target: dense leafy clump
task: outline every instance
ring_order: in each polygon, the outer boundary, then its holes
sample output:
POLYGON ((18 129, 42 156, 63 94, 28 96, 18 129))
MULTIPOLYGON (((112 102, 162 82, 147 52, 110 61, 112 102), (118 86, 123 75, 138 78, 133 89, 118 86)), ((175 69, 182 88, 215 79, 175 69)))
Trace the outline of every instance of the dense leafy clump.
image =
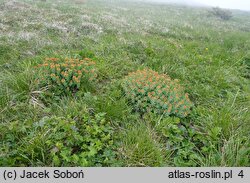
POLYGON ((37 66, 36 68, 40 69, 44 72, 42 72, 42 77, 38 80, 40 84, 45 85, 43 84, 48 84, 54 89, 58 90, 62 93, 74 93, 78 91, 82 85, 89 85, 89 82, 93 81, 95 79, 96 75, 95 62, 87 58, 83 59, 84 60, 75 59, 71 59, 47 58, 44 63, 37 66))
POLYGON ((212 7, 211 14, 223 20, 228 20, 232 18, 232 12, 228 10, 219 8, 220 7, 214 7, 213 9, 212 7))
POLYGON ((26 121, 22 123, 17 121, 7 124, 2 124, 1 127, 2 131, 1 138, 5 143, 1 144, 2 156, 1 154, 2 159, 0 162, 0 166, 59 166, 108 166, 113 160, 115 156, 113 144, 113 135, 114 131, 109 122, 110 121, 105 120, 105 113, 99 113, 94 116, 89 116, 88 114, 84 114, 79 117, 78 121, 69 118, 51 117, 45 117, 38 122, 34 123, 31 121, 26 121))
POLYGON ((186 117, 190 112, 192 105, 191 101, 190 101, 187 92, 186 95, 177 80, 172 80, 168 75, 164 74, 160 74, 152 70, 148 69, 143 70, 139 70, 135 72, 130 73, 125 79, 122 85, 127 97, 129 98, 134 107, 135 111, 146 112, 151 112, 166 115, 164 116, 175 115, 181 117, 186 117))
MULTIPOLYGON (((202 149, 205 145, 205 144, 201 143, 206 140, 207 143, 207 139, 211 140, 209 135, 201 135, 201 133, 197 128, 199 127, 191 125, 189 122, 181 121, 180 118, 174 117, 163 118, 156 127, 157 131, 160 132, 162 139, 166 144, 166 151, 172 153, 170 153, 173 159, 173 164, 176 166, 198 166, 199 163, 201 163, 202 155, 201 153, 196 153, 199 152, 203 152, 202 149)), ((213 148, 210 146, 205 146, 208 148, 213 148)), ((216 133, 216 137, 218 137, 217 135, 216 133)))

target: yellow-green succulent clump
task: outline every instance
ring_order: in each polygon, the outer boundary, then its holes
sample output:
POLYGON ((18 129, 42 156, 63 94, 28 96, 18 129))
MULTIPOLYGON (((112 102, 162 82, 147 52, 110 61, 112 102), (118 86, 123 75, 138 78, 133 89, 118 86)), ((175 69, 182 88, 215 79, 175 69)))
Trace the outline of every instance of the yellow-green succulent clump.
POLYGON ((46 83, 50 85, 55 88, 67 93, 68 92, 74 92, 78 91, 80 87, 85 83, 83 82, 88 82, 94 80, 96 76, 95 62, 87 58, 81 60, 79 59, 71 59, 65 58, 67 59, 51 58, 46 58, 46 59, 43 64, 41 64, 36 67, 37 69, 41 69, 43 72, 43 77, 38 79, 39 84, 40 83, 46 83))
POLYGON ((167 74, 159 74, 159 73, 149 69, 145 69, 143 70, 139 70, 135 72, 130 73, 125 78, 122 84, 123 89, 127 97, 130 101, 136 111, 143 112, 143 113, 147 112, 151 112, 159 114, 166 116, 173 115, 180 117, 186 117, 190 112, 191 106, 192 108, 192 103, 189 98, 187 93, 185 93, 183 88, 180 85, 178 79, 172 80, 167 74))

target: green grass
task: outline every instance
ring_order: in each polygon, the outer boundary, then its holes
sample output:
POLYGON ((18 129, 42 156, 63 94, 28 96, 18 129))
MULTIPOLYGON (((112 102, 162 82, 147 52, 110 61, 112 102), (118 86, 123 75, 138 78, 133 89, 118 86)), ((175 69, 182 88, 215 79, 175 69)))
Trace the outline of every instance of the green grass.
POLYGON ((153 130, 146 126, 146 125, 142 123, 140 124, 136 124, 124 131, 122 136, 121 145, 120 151, 121 157, 126 165, 128 166, 137 167, 149 167, 162 166, 166 165, 168 160, 167 160, 166 156, 167 154, 161 146, 159 142, 158 143, 158 138, 153 130))
MULTIPOLYGON (((109 166, 250 166, 250 144, 249 140, 250 120, 250 75, 250 16, 250 12, 233 11, 233 16, 229 21, 224 21, 209 14, 209 8, 196 8, 164 4, 164 5, 132 1, 90 0, 80 4, 67 0, 60 2, 56 0, 44 2, 28 0, 9 1, 0 0, 0 130, 5 130, 0 136, 0 165, 25 166, 50 166, 53 162, 45 162, 42 157, 30 160, 25 159, 30 154, 24 154, 25 164, 19 164, 12 161, 11 155, 15 153, 23 154, 15 150, 18 143, 18 135, 10 128, 5 128, 11 124, 24 124, 24 128, 30 129, 33 123, 42 120, 45 116, 52 117, 69 118, 77 121, 82 114, 89 114, 106 113, 105 118, 110 121, 110 125, 115 129, 113 140, 115 146, 110 150, 116 153, 116 160, 109 166), (180 124, 176 127, 172 119, 164 119, 160 116, 142 116, 133 111, 131 104, 126 99, 120 85, 123 78, 130 72, 147 67, 161 73, 165 73, 174 79, 178 79, 194 104, 191 114, 187 118, 178 120, 180 124), (77 93, 73 96, 55 96, 44 88, 38 87, 35 82, 35 78, 42 73, 36 72, 34 66, 41 63, 47 57, 76 57, 84 54, 95 59, 98 72, 98 77, 94 87, 77 93), (167 146, 173 143, 178 149, 173 149, 167 146)), ((46 148, 41 147, 41 152, 48 153, 46 148)), ((94 166, 102 166, 101 162, 94 166)))

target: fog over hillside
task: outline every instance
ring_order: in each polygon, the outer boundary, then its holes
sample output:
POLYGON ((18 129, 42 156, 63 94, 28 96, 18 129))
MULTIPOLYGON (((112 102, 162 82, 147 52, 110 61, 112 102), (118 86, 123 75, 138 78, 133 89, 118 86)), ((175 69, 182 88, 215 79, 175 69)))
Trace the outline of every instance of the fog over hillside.
POLYGON ((194 0, 140 0, 143 1, 153 2, 166 3, 172 3, 179 4, 190 5, 195 6, 199 5, 197 6, 203 5, 204 7, 204 4, 199 2, 200 1, 194 0))
POLYGON ((180 4, 196 6, 217 6, 222 8, 235 9, 245 10, 250 11, 250 1, 248 0, 142 0, 140 1, 157 2, 176 3, 180 4))

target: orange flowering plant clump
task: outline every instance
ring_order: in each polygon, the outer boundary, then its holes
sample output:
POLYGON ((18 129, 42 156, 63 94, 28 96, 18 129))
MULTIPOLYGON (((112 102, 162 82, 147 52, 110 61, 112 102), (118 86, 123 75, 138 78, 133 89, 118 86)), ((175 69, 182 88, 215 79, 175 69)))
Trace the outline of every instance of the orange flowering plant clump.
POLYGON ((191 106, 192 108, 192 103, 189 98, 187 93, 185 93, 183 89, 178 82, 180 82, 177 79, 173 80, 166 74, 160 74, 152 70, 148 69, 140 70, 131 73, 123 80, 122 87, 127 97, 133 105, 135 110, 145 113, 146 112, 151 112, 159 114, 166 116, 173 115, 180 117, 186 117, 190 112, 191 106))
POLYGON ((44 77, 43 77, 39 79, 39 83, 45 83, 50 85, 61 91, 66 93, 70 92, 74 92, 74 93, 79 90, 81 86, 85 83, 83 82, 88 82, 94 80, 96 76, 95 62, 88 58, 82 59, 84 60, 76 59, 71 59, 65 58, 67 59, 51 58, 46 58, 43 64, 39 64, 36 68, 42 70, 43 72, 44 77))

